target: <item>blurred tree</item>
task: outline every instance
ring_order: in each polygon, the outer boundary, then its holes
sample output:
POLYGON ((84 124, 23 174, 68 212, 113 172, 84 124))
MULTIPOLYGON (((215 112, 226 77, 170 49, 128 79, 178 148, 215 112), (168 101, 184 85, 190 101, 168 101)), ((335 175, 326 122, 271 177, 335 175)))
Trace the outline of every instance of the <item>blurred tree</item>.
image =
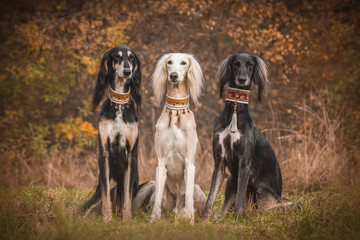
POLYGON ((271 73, 271 84, 265 104, 251 100, 252 113, 259 128, 272 127, 296 129, 305 133, 310 130, 313 115, 306 115, 307 125, 303 123, 304 119, 298 116, 296 107, 304 106, 304 98, 309 101, 312 91, 327 92, 330 117, 337 115, 339 105, 343 106, 344 140, 348 158, 354 163, 359 163, 360 97, 360 66, 359 5, 356 0, 334 1, 275 1, 257 0, 250 2, 245 1, 189 0, 160 1, 148 0, 137 2, 126 0, 122 1, 106 0, 88 1, 78 0, 74 1, 36 0, 32 1, 14 0, 1 8, 0 53, 0 129, 1 133, 0 146, 1 161, 13 164, 21 156, 27 159, 31 156, 45 156, 53 146, 62 149, 74 149, 78 155, 95 152, 97 115, 90 112, 90 102, 101 56, 107 50, 117 45, 128 45, 140 54, 143 64, 143 79, 142 84, 143 110, 140 115, 140 148, 142 161, 148 164, 154 159, 153 146, 153 128, 159 113, 154 101, 150 78, 157 59, 163 54, 169 52, 191 52, 198 58, 204 71, 206 83, 198 108, 194 108, 198 126, 198 132, 205 153, 203 169, 212 168, 211 153, 211 143, 213 123, 223 103, 218 97, 216 72, 221 61, 229 55, 244 52, 260 56, 269 65, 271 73))

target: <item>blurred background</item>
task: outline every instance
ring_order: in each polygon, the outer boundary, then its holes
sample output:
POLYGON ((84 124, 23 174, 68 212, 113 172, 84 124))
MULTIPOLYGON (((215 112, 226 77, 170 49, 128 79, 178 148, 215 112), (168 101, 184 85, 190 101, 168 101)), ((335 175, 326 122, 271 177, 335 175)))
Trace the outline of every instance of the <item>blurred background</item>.
POLYGON ((170 52, 184 52, 194 54, 199 61, 205 75, 205 83, 198 107, 191 105, 196 117, 198 133, 204 154, 197 161, 196 180, 205 190, 209 190, 213 168, 212 143, 214 123, 224 104, 219 97, 216 74, 221 61, 231 54, 246 53, 260 56, 268 65, 271 73, 269 90, 261 103, 256 100, 256 88, 253 89, 250 105, 255 124, 265 135, 273 147, 281 166, 284 190, 289 193, 295 188, 301 189, 318 188, 339 180, 347 184, 359 183, 360 143, 360 23, 360 5, 357 0, 301 1, 272 0, 236 1, 207 0, 193 1, 178 0, 161 2, 152 0, 135 1, 33 0, 14 0, 1 4, 0 25, 0 184, 8 186, 20 186, 32 184, 44 185, 51 188, 60 187, 92 188, 96 185, 98 172, 97 161, 98 148, 97 133, 99 108, 91 113, 90 105, 101 57, 108 50, 119 45, 127 45, 138 53, 142 61, 142 109, 139 113, 140 121, 139 166, 140 182, 154 179, 157 162, 154 150, 154 127, 162 107, 156 107, 150 79, 157 60, 162 54, 170 52))

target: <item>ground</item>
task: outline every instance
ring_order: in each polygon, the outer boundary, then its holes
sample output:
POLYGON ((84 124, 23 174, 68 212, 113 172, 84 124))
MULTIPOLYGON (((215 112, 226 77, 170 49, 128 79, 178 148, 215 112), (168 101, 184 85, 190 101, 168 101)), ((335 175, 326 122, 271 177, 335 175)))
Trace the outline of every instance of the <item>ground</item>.
POLYGON ((290 210, 280 213, 264 214, 252 208, 248 209, 245 215, 237 222, 232 215, 221 219, 218 214, 224 199, 224 194, 219 195, 214 207, 215 214, 208 223, 199 223, 198 216, 194 227, 187 221, 176 221, 173 215, 164 216, 158 223, 149 223, 150 213, 141 213, 136 215, 132 221, 122 221, 119 217, 115 217, 110 223, 104 223, 101 216, 97 214, 92 214, 86 217, 79 215, 78 211, 83 201, 91 196, 93 190, 67 189, 62 188, 52 189, 35 185, 26 187, 14 188, 0 187, 0 239, 151 239, 360 239, 360 186, 346 187, 338 182, 331 185, 321 189, 311 188, 293 191, 285 196, 292 200, 301 202, 304 207, 300 210, 290 210))

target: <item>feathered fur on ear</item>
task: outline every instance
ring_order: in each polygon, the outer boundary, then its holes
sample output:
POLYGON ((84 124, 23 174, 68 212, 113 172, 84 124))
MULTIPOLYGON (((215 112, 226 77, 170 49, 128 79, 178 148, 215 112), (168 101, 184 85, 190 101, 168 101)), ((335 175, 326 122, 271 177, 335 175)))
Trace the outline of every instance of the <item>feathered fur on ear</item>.
POLYGON ((229 57, 224 60, 221 64, 218 72, 219 82, 219 87, 220 99, 223 95, 223 91, 225 87, 226 84, 230 81, 233 76, 233 71, 231 66, 234 59, 236 55, 230 55, 229 57))
POLYGON ((160 105, 163 98, 166 90, 167 74, 166 62, 169 56, 169 54, 164 54, 158 61, 156 67, 152 76, 153 89, 156 101, 158 105, 160 105))
POLYGON ((256 63, 256 65, 253 74, 253 80, 256 85, 257 85, 258 89, 258 100, 261 101, 262 99, 263 94, 266 92, 267 85, 269 82, 269 71, 267 66, 263 60, 259 57, 257 56, 253 56, 253 58, 256 63))
POLYGON ((99 72, 95 88, 95 90, 92 103, 92 110, 94 111, 98 105, 102 98, 107 87, 109 83, 109 75, 110 67, 109 55, 110 51, 109 51, 104 54, 104 55, 101 61, 100 69, 99 72))
POLYGON ((202 86, 203 88, 204 79, 203 75, 202 70, 198 62, 193 56, 189 54, 190 65, 187 74, 187 84, 190 91, 190 94, 192 98, 194 103, 197 104, 198 102, 198 98, 201 92, 202 86))
POLYGON ((139 109, 140 109, 141 103, 141 92, 140 94, 141 88, 141 81, 142 77, 141 68, 141 63, 139 58, 137 54, 133 51, 132 52, 132 53, 135 57, 135 64, 133 67, 134 70, 130 85, 131 89, 131 95, 138 108, 139 109))

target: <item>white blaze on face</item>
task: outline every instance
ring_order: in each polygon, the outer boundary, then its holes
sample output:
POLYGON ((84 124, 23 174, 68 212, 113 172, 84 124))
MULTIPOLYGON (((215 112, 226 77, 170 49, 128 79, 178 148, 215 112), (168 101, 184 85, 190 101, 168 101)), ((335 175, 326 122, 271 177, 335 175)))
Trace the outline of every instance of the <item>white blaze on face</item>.
POLYGON ((190 62, 188 57, 186 54, 178 53, 174 53, 173 55, 172 53, 166 63, 167 67, 168 75, 168 80, 171 81, 170 74, 173 73, 177 73, 178 77, 177 76, 176 82, 180 82, 184 80, 186 78, 186 74, 189 68, 189 62, 190 62))

